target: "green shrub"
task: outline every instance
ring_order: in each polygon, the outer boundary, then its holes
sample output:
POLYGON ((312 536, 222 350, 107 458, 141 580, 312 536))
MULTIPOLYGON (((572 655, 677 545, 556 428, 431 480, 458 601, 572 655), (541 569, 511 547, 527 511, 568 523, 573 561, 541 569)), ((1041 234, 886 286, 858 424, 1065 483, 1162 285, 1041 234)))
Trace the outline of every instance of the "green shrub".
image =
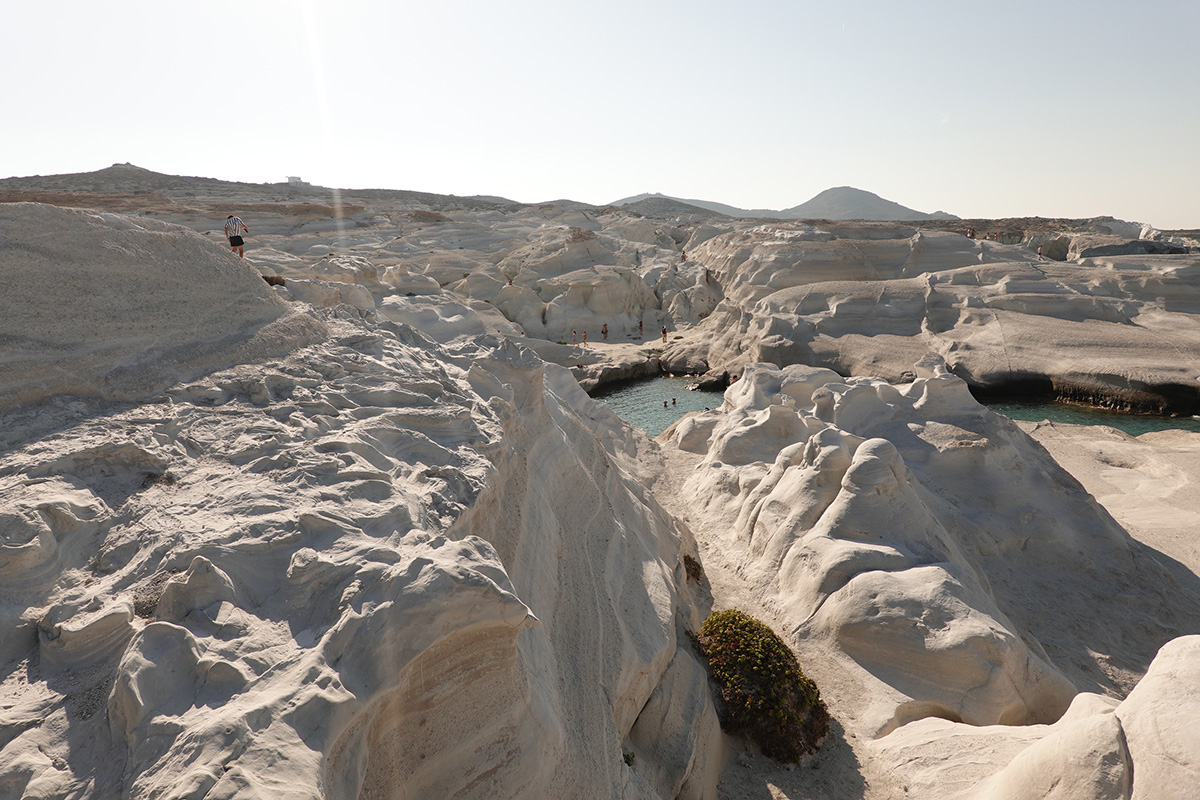
POLYGON ((713 676, 720 688, 722 727, 728 732, 742 735, 759 746, 765 755, 786 762, 797 762, 803 755, 816 751, 828 730, 829 716, 815 684, 803 674, 794 655, 781 638, 762 622, 736 609, 713 613, 703 624, 699 641, 713 676))

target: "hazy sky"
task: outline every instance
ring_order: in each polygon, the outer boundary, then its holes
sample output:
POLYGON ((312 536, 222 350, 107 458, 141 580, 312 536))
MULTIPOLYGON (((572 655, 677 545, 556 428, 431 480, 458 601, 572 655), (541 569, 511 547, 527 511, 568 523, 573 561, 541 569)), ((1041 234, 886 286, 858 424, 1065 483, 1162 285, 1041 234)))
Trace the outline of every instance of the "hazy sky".
POLYGON ((123 161, 161 172, 255 182, 278 182, 293 174, 320 185, 496 195, 527 202, 567 198, 599 204, 648 191, 759 208, 792 207, 831 186, 853 185, 922 211, 944 210, 969 217, 1111 215, 1167 228, 1200 228, 1199 62, 1192 39, 1200 18, 1196 0, 1012 0, 1002 3, 961 0, 744 0, 732 2, 518 0, 479 2, 460 0, 249 0, 245 2, 30 2, 6 6, 1 56, 5 121, 0 126, 0 177, 90 171, 123 161))

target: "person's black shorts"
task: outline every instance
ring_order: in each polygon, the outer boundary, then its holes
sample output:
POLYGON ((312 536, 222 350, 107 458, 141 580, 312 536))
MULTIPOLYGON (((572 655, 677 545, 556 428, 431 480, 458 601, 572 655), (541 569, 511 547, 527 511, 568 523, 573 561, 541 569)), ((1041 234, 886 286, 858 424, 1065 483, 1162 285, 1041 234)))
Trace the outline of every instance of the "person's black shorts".
POLYGON ((231 236, 229 240, 232 247, 239 247, 244 246, 244 242, 243 237, 236 235, 231 236))

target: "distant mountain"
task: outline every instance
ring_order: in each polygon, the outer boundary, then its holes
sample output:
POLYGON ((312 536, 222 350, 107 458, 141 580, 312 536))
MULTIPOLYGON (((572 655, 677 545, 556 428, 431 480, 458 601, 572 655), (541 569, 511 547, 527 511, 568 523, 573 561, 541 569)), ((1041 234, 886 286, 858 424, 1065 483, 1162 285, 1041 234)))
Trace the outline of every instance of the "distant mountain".
POLYGON ((785 210, 755 209, 744 209, 709 201, 673 197, 657 193, 640 194, 615 201, 609 205, 620 206, 632 204, 651 199, 668 200, 710 210, 727 216, 775 219, 810 219, 887 221, 935 219, 959 219, 955 215, 940 211, 929 213, 914 210, 880 197, 873 193, 849 187, 838 187, 825 190, 805 203, 785 210))
MULTIPOLYGON (((93 195, 86 202, 117 210, 144 210, 165 198, 190 206, 202 201, 212 203, 253 202, 262 197, 292 201, 299 200, 329 202, 335 190, 310 183, 292 184, 286 182, 257 184, 159 173, 128 163, 119 163, 93 172, 42 176, 15 177, 0 179, 0 202, 29 201, 70 204, 69 197, 48 197, 52 193, 93 195), (144 193, 157 193, 161 197, 147 198, 144 193)), ((406 190, 374 189, 339 189, 342 201, 377 199, 426 204, 432 208, 477 208, 518 207, 522 205, 501 197, 483 195, 464 197, 406 190)))
POLYGON ((466 199, 482 202, 504 205, 519 205, 517 202, 504 197, 488 195, 470 195, 466 199))
POLYGON ((959 219, 954 215, 941 211, 929 213, 917 211, 880 197, 873 193, 851 187, 837 187, 823 191, 807 202, 780 212, 788 218, 804 219, 895 221, 933 219, 959 219))
POLYGON ((671 201, 695 208, 706 209, 729 217, 757 217, 781 219, 785 218, 780 211, 765 209, 744 209, 716 202, 701 200, 680 198, 657 193, 644 193, 617 200, 608 205, 623 206, 648 201, 671 201))
POLYGON ((722 212, 719 212, 707 207, 700 206, 658 194, 642 195, 639 199, 621 205, 624 209, 646 216, 662 218, 680 216, 690 216, 694 218, 706 219, 718 216, 728 216, 722 212))

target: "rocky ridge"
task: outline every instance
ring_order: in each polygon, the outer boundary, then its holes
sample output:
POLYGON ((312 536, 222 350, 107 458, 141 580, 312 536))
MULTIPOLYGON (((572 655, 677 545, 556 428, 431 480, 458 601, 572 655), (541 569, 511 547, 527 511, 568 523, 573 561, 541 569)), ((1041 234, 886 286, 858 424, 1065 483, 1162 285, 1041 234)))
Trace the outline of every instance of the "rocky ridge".
MULTIPOLYGON (((1000 346, 1031 372, 1069 376, 1039 335, 1091 354, 1084 371, 1102 398, 1126 391, 1103 360, 1136 353, 1140 392, 1161 394, 1167 349, 1189 370, 1192 256, 1148 255, 1048 263, 1026 248, 892 224, 722 223, 557 204, 521 207, 449 198, 363 200, 361 211, 302 214, 273 194, 253 214, 232 206, 256 198, 245 184, 223 204, 215 186, 209 210, 125 214, 0 203, 0 224, 58 234, 55 245, 5 238, 0 261, 33 308, 12 319, 23 360, 6 361, 1 418, 0 789, 16 796, 560 796, 673 797, 762 796, 752 753, 730 767, 705 674, 687 640, 709 608, 744 603, 786 635, 835 712, 825 769, 770 774, 785 796, 1042 797, 1051 783, 1063 797, 1170 797, 1199 779, 1189 697, 1195 693, 1196 572, 1165 567, 1018 427, 980 407, 968 392, 1000 346), (653 443, 588 398, 580 386, 657 365, 737 374, 721 409, 686 418, 653 443), (244 215, 252 232, 245 262, 227 253, 218 226, 225 209, 244 215), (705 564, 704 581, 687 580, 684 554, 705 564), (1152 335, 1126 342, 1105 326, 1152 335), (212 342, 215 319, 229 335, 212 342)), ((163 192, 192 191, 181 178, 163 192)))

